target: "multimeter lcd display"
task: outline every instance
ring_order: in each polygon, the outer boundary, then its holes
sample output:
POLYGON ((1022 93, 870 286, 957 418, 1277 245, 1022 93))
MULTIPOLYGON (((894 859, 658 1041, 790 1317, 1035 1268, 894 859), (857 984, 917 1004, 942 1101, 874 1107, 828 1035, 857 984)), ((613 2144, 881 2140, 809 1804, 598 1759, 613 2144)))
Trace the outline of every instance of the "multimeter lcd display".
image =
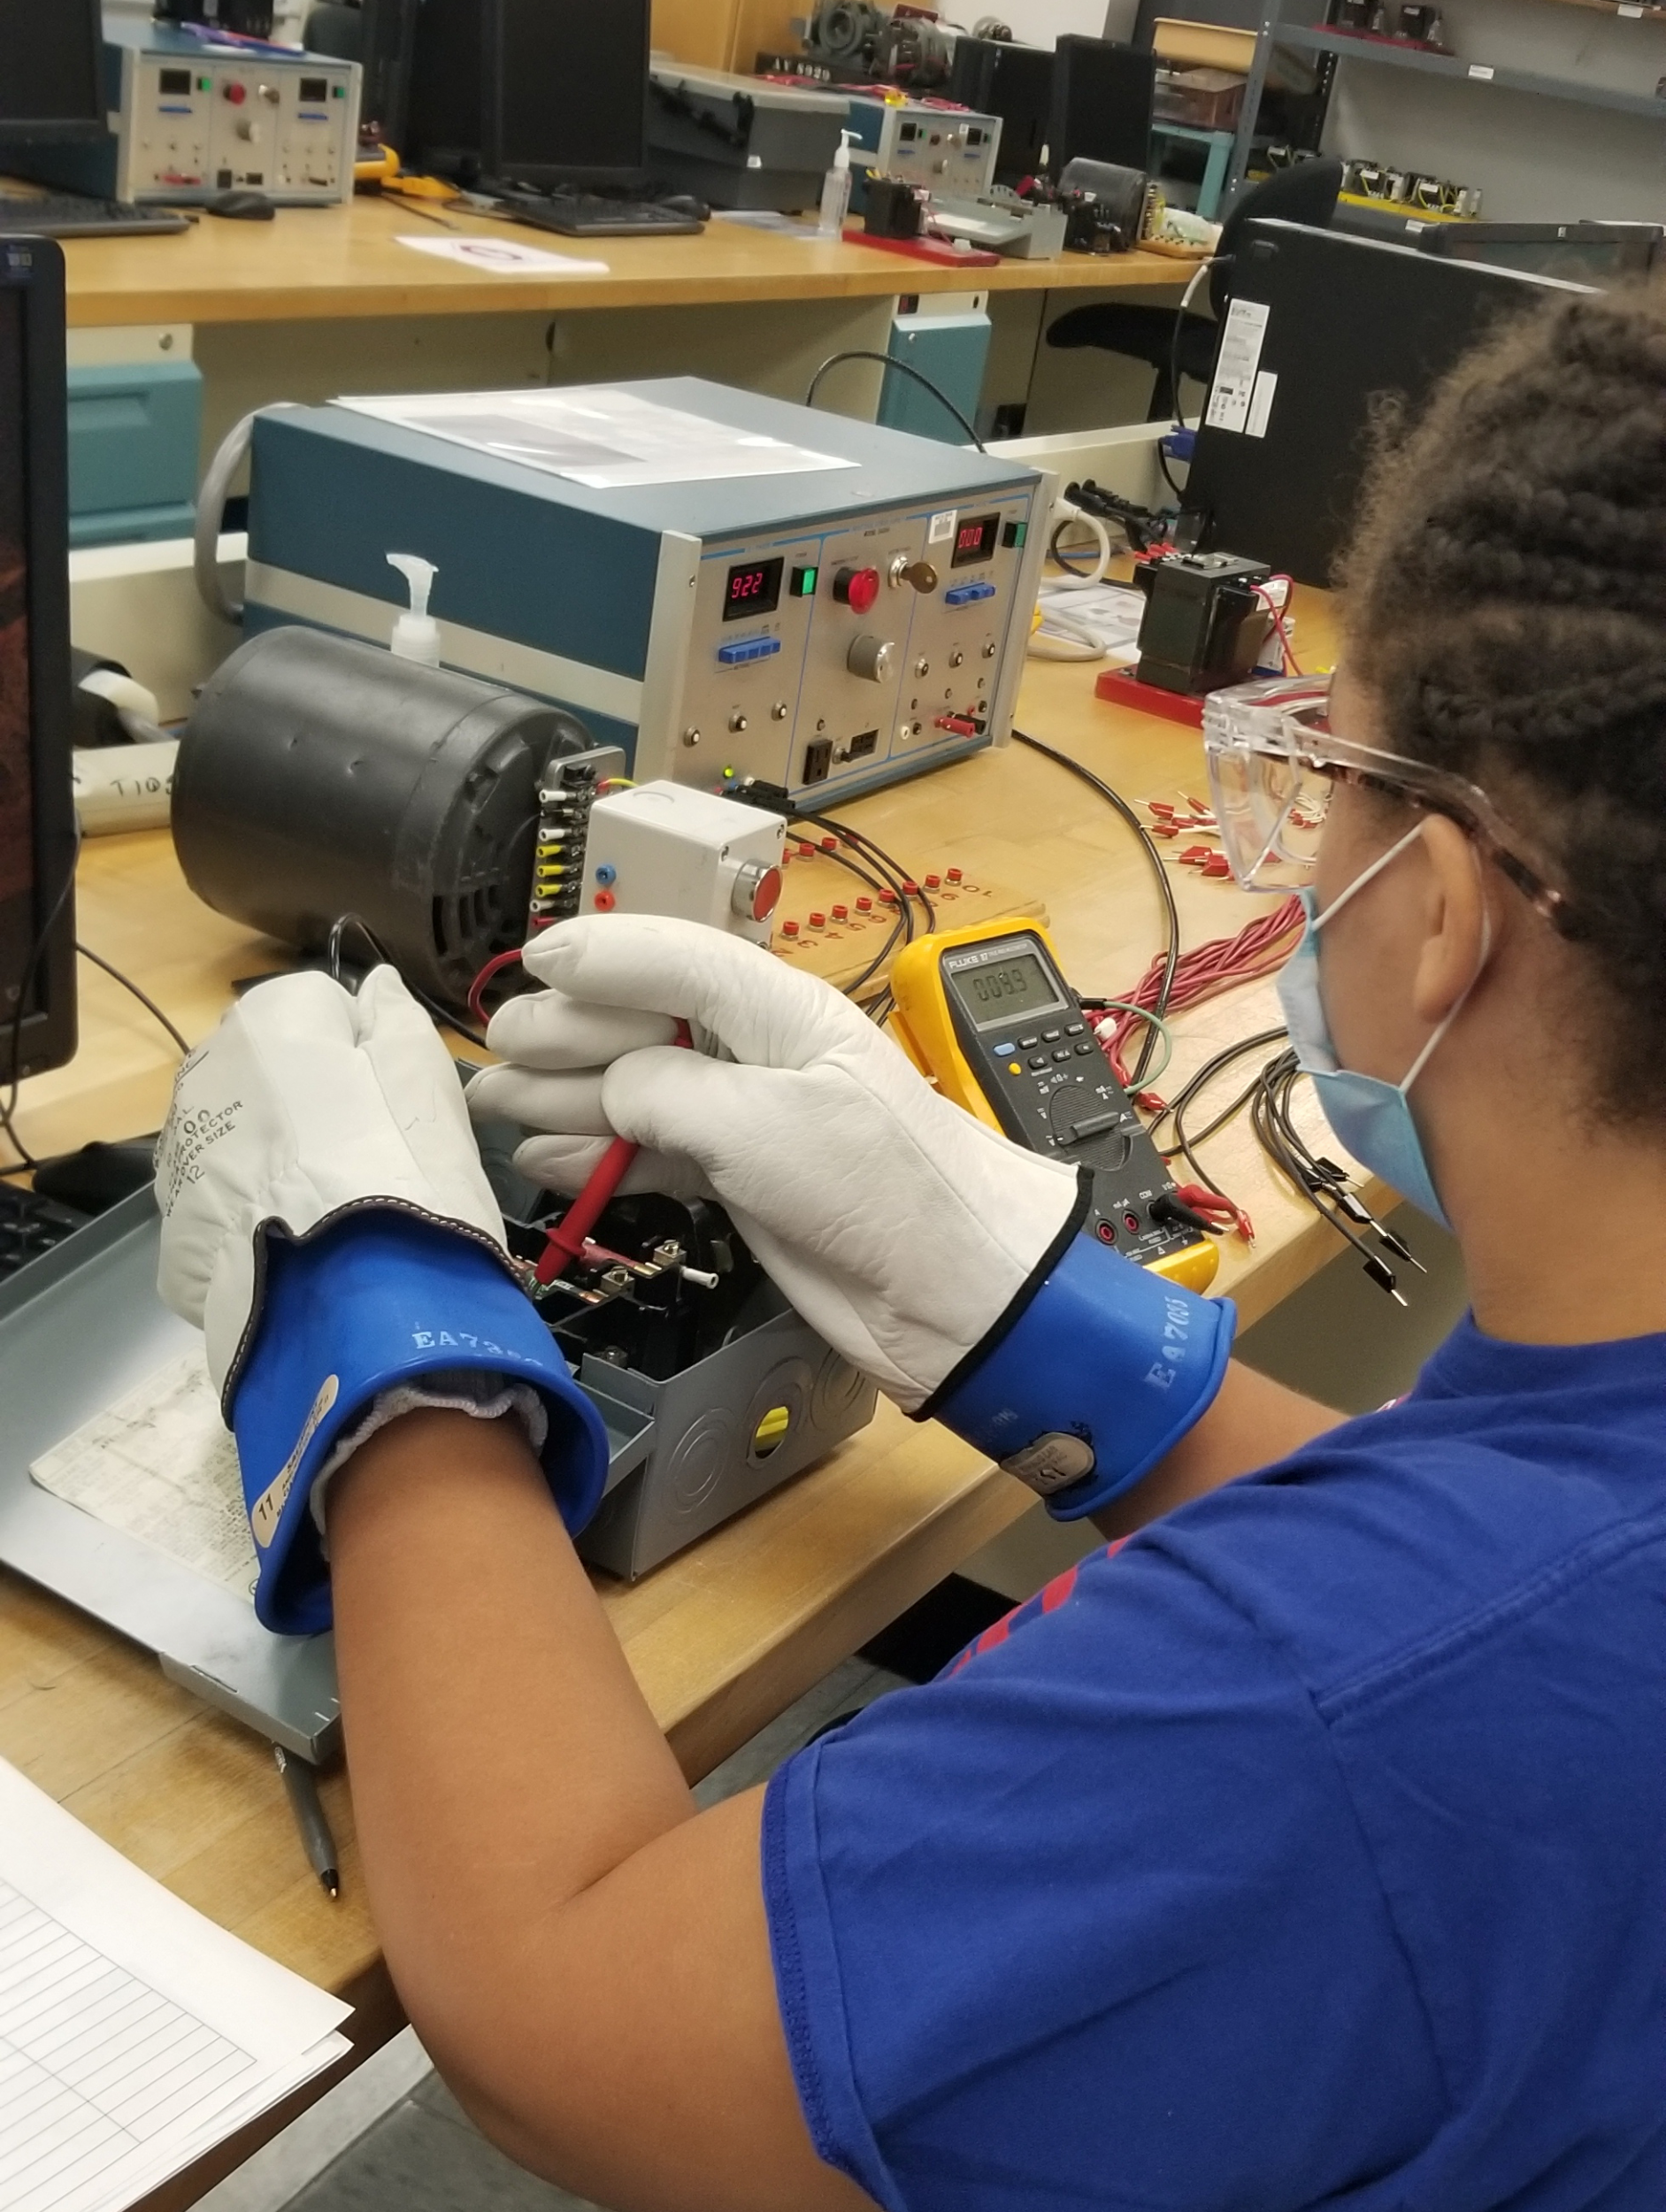
POLYGON ((778 557, 764 562, 739 564, 729 570, 724 595, 723 618, 725 621, 772 613, 779 607, 784 565, 784 557, 778 557))
POLYGON ((1063 1003, 1040 960, 1026 953, 963 972, 958 979, 977 1028, 1004 1026, 1014 1018, 1056 1009, 1063 1003))
POLYGON ((980 517, 961 518, 957 524, 950 566, 956 568, 982 563, 992 558, 996 549, 1001 518, 997 513, 980 517))

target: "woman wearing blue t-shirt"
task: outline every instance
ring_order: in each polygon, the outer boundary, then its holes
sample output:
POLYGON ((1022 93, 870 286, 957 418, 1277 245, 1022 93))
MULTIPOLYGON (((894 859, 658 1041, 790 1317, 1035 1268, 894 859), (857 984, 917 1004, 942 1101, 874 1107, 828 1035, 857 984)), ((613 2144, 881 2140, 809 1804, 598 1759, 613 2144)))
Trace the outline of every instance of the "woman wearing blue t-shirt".
POLYGON ((319 977, 292 977, 250 996, 184 1071, 161 1159, 166 1294, 204 1325, 237 1432, 262 1563, 262 1617, 296 1629, 326 1618, 321 1473, 355 1810, 378 1927, 409 2014, 468 2109, 524 2162, 608 2205, 768 2212, 845 2207, 1396 2212, 1658 2212, 1666 2200, 1666 302, 1619 295, 1562 301, 1466 365, 1373 479, 1347 579, 1344 662, 1330 697, 1264 694, 1214 719, 1210 764, 1225 840, 1242 882, 1308 881, 1309 929, 1281 983, 1292 1033, 1343 1144, 1459 1236, 1474 1309, 1397 1408, 1348 1423, 1229 1362, 1230 1309, 1174 1290, 1079 1233, 1084 1201, 1070 1172, 1007 1144, 937 1097, 836 995, 715 932, 615 916, 552 929, 527 958, 545 988, 503 1010, 477 1104, 540 1128, 521 1164, 571 1190, 615 1131, 642 1142, 639 1180, 718 1196, 793 1302, 908 1410, 941 1418, 1047 1494, 1052 1511, 1142 1532, 1022 1612, 932 1686, 897 1694, 790 1761, 767 1788, 697 1813, 564 1532, 594 1504, 603 1463, 595 1421, 497 1261, 496 1225, 440 1047, 386 971, 354 1001, 319 977), (726 1047, 725 1061, 672 1048, 675 1017, 726 1047))

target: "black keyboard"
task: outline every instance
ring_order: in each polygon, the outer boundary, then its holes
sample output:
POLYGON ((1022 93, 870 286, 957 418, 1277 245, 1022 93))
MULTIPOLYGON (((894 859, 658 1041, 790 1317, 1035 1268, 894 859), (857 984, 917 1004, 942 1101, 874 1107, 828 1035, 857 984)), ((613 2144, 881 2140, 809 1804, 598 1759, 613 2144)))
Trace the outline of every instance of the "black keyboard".
POLYGON ((0 192, 0 236, 26 234, 61 237, 176 233, 191 227, 188 218, 159 208, 71 193, 47 193, 35 196, 0 192))
POLYGON ((704 229, 703 219, 687 206, 626 199, 581 192, 543 194, 511 188, 489 188, 502 207, 531 226, 564 235, 579 236, 695 234, 704 229))
POLYGON ((89 1215, 19 1187, 0 1182, 0 1283, 8 1280, 29 1263, 59 1244, 89 1220, 89 1215))

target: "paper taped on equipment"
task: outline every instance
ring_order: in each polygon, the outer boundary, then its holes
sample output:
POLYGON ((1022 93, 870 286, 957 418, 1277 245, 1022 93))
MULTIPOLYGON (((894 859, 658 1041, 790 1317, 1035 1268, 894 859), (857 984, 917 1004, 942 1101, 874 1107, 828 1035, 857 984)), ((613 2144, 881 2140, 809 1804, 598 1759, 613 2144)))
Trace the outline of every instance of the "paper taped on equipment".
POLYGON ((616 387, 596 386, 495 393, 342 399, 341 406, 455 442, 479 452, 560 476, 594 489, 710 481, 849 468, 853 462, 651 401, 616 387))

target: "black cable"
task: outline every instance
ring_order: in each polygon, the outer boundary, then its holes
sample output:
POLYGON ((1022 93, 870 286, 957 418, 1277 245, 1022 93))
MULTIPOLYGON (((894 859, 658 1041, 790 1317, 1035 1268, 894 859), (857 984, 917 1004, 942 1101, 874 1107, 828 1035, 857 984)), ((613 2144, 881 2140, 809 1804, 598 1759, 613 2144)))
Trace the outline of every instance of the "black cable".
MULTIPOLYGON (((1115 810, 1138 838, 1151 866, 1163 907, 1166 932, 1164 965, 1153 1012, 1160 1021, 1167 1011, 1180 951, 1181 927, 1171 882, 1157 845, 1129 803, 1107 782, 1076 759, 1013 727, 1011 739, 1056 763, 1087 784, 1115 810)), ((1155 1048, 1159 1032, 1148 1022, 1144 1041, 1128 1085, 1130 1091, 1139 1091, 1155 1048)))
POLYGON ((1055 528, 1049 543, 1048 559, 1068 575, 1079 578, 1086 577, 1090 572, 1086 569, 1074 567, 1060 550, 1059 541, 1065 529, 1071 526, 1071 518, 1065 518, 1055 528))
MULTIPOLYGON (((870 981, 893 953, 910 920, 906 902, 899 897, 897 916, 879 951, 861 972, 842 987, 842 995, 855 1001, 860 990, 870 981)), ((887 887, 879 876, 861 865, 845 851, 830 852, 818 846, 817 856, 833 862, 876 893, 882 895, 887 887)))
POLYGON ((841 350, 825 359, 814 373, 805 394, 804 405, 811 406, 825 374, 835 366, 853 360, 866 360, 904 373, 931 394, 953 418, 979 454, 987 451, 975 428, 958 407, 932 380, 909 362, 867 348, 841 350))
MULTIPOLYGON (((927 893, 916 879, 864 831, 820 813, 812 813, 801 809, 794 818, 809 823, 841 838, 882 872, 888 872, 891 887, 905 909, 910 900, 918 900, 928 931, 935 927, 935 909, 927 893), (915 887, 911 893, 903 887, 911 882, 915 887)), ((910 940, 913 936, 910 917, 910 940)))
POLYGON ((1286 1032, 1275 1027, 1242 1040, 1211 1056, 1197 1071, 1151 1125, 1154 1141, 1165 1118, 1171 1120, 1175 1141, 1171 1148, 1158 1148, 1164 1160, 1179 1156, 1201 1183, 1222 1196, 1227 1195, 1199 1161, 1196 1148, 1250 1104, 1263 1083, 1261 1071, 1226 1108, 1220 1110, 1204 1131, 1194 1133, 1186 1127, 1184 1117, 1192 1102, 1234 1061, 1283 1037, 1286 1032))
MULTIPOLYGON (((342 941, 348 930, 355 931, 380 963, 398 967, 361 915, 349 911, 337 917, 330 931, 327 954, 331 979, 341 982, 342 941)), ((483 1049, 488 1048, 486 1037, 402 975, 405 987, 434 1021, 483 1049)))
MULTIPOLYGON (((1343 1213, 1342 1171, 1314 1155, 1294 1124, 1290 1109, 1290 1094, 1301 1072, 1294 1050, 1287 1050, 1263 1070, 1259 1093, 1252 1108, 1252 1124, 1265 1151, 1317 1213, 1358 1254, 1368 1279, 1402 1305, 1406 1304, 1393 1271, 1367 1244, 1343 1213)), ((1376 1235, 1392 1249, 1401 1247, 1364 1209, 1360 1210, 1376 1235)))
POLYGON ((19 987, 10 1025, 9 1053, 9 1090, 4 1104, 0 1106, 0 1128, 19 1156, 19 1165, 29 1170, 39 1164, 16 1133, 14 1119, 20 1082, 21 1034, 29 994, 56 926, 73 890, 82 837, 77 820, 68 865, 62 884, 33 941, 19 987))
POLYGON ((103 971, 130 994, 156 1019, 177 1047, 182 1058, 189 1054, 190 1047, 185 1037, 161 1009, 139 986, 106 959, 77 940, 76 948, 78 954, 103 971))

